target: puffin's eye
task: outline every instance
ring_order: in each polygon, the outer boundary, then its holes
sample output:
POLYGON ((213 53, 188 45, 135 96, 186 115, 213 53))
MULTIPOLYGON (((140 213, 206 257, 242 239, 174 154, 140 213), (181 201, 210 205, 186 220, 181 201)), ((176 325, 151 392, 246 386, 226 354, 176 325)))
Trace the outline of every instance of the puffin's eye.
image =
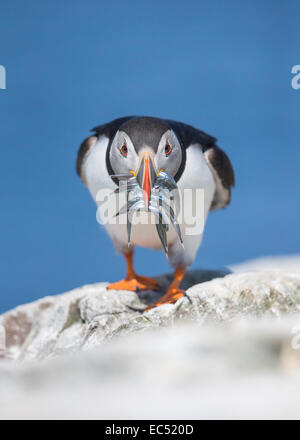
POLYGON ((121 154, 125 157, 127 157, 128 153, 128 149, 126 145, 127 144, 123 144, 121 148, 120 149, 121 154))
POLYGON ((164 152, 166 156, 169 156, 172 151, 172 147, 168 142, 165 147, 164 152))

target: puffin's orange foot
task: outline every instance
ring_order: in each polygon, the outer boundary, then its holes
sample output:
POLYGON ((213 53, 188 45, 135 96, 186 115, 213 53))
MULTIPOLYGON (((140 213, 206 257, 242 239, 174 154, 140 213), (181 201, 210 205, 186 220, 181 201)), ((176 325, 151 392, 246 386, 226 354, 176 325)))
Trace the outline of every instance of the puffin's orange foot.
POLYGON ((173 304, 177 302, 177 300, 185 296, 185 291, 181 289, 175 288, 169 288, 166 294, 161 298, 154 303, 147 307, 144 311, 145 312, 151 310, 152 308, 160 306, 166 304, 173 304))
POLYGON ((124 290, 131 291, 135 292, 139 290, 145 291, 146 290, 158 290, 160 286, 158 282, 156 280, 149 277, 141 276, 135 274, 133 277, 119 281, 120 282, 113 283, 108 286, 107 287, 108 290, 124 290))

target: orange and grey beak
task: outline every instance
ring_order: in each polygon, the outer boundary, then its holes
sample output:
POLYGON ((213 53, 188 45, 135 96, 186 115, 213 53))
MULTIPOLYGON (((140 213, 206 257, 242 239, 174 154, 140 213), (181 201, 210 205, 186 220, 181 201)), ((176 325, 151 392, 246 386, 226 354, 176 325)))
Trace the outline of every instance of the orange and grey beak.
POLYGON ((155 182, 156 176, 156 171, 153 159, 152 153, 144 153, 141 158, 140 162, 136 176, 138 182, 140 186, 144 192, 144 199, 146 207, 148 208, 150 203, 151 193, 152 188, 155 182))

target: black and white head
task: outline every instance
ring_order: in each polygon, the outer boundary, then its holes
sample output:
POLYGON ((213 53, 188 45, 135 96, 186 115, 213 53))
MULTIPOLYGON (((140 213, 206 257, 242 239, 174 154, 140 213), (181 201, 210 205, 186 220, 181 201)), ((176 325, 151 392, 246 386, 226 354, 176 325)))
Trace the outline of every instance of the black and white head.
POLYGON ((181 173, 184 167, 185 152, 180 141, 175 133, 164 121, 154 118, 141 117, 129 120, 121 126, 114 136, 108 148, 106 157, 107 167, 111 175, 130 174, 135 175, 149 203, 151 191, 157 175, 162 171, 177 179, 181 173))

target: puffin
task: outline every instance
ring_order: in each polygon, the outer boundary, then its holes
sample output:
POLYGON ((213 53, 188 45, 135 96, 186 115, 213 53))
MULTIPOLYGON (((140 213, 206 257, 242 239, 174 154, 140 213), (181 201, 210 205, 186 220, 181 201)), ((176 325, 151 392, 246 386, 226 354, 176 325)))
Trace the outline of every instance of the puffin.
MULTIPOLYGON (((76 169, 81 180, 88 189, 97 206, 97 217, 104 227, 118 253, 122 254, 126 260, 127 272, 123 280, 109 284, 107 290, 123 290, 135 292, 147 290, 158 290, 160 287, 156 279, 137 274, 134 268, 133 259, 134 250, 136 246, 165 251, 169 264, 174 270, 174 278, 163 296, 144 310, 146 311, 162 305, 175 303, 186 294, 180 286, 188 267, 193 263, 202 240, 204 228, 196 228, 196 232, 188 233, 188 226, 184 215, 179 223, 172 217, 173 226, 163 228, 161 211, 153 205, 154 201, 161 200, 165 189, 176 188, 176 191, 201 190, 201 221, 204 227, 209 212, 227 207, 231 200, 231 190, 235 183, 233 167, 227 155, 216 143, 216 138, 190 125, 172 120, 146 116, 126 116, 95 127, 91 130, 92 134, 81 143, 77 154, 76 169), (137 201, 133 201, 130 206, 144 206, 135 213, 141 217, 135 224, 129 222, 129 207, 120 210, 118 197, 124 196, 128 204, 128 195, 131 190, 137 194, 143 194, 137 201), (159 214, 159 220, 153 221, 153 211, 159 214), (123 191, 124 183, 129 190, 123 191), (157 195, 156 190, 161 188, 161 192, 157 195), (113 214, 108 217, 108 210, 113 214)), ((174 206, 174 196, 168 206, 174 206)), ((136 214, 131 212, 131 218, 136 214)))

